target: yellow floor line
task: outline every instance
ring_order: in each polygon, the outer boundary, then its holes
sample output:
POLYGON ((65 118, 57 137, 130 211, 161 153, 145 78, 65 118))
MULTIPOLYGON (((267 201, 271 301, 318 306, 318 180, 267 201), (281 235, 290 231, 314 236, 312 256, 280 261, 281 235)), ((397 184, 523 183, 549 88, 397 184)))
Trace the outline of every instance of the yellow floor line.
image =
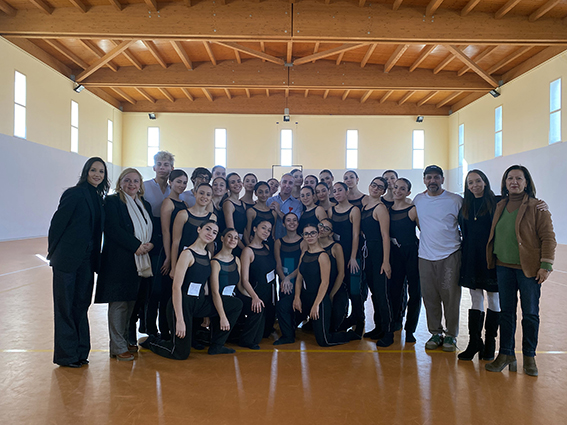
MULTIPOLYGON (((236 353, 271 353, 275 352, 282 353, 353 353, 371 353, 390 354, 411 353, 415 354, 416 350, 343 350, 311 349, 268 349, 252 350, 236 349, 236 353)), ((48 352, 52 353, 54 349, 0 349, 0 353, 37 353, 48 352)), ((567 351, 537 351, 536 354, 567 354, 567 351)), ((426 353, 431 354, 451 354, 440 350, 427 350, 426 353)), ((101 352, 108 353, 109 349, 93 349, 89 352, 101 352)), ((205 353, 207 350, 192 350, 192 352, 205 353)), ((145 349, 141 349, 142 352, 150 352, 150 350, 145 349)), ((522 354, 522 351, 516 351, 517 354, 522 354)))

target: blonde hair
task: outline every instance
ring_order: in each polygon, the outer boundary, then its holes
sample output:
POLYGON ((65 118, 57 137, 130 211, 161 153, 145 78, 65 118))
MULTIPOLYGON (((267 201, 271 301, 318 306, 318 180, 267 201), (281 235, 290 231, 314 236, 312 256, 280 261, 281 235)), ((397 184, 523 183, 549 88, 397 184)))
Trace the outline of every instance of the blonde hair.
POLYGON ((144 189, 143 178, 141 174, 137 169, 133 168, 125 168, 121 173, 117 181, 115 190, 118 194, 122 202, 126 203, 125 195, 121 188, 121 183, 123 179, 126 175, 131 173, 135 173, 139 176, 140 180, 140 189, 138 192, 138 196, 141 197, 144 195, 145 191, 144 189))
POLYGON ((174 165, 174 155, 167 151, 158 151, 154 156, 154 164, 159 160, 165 161, 169 161, 173 167, 174 165))

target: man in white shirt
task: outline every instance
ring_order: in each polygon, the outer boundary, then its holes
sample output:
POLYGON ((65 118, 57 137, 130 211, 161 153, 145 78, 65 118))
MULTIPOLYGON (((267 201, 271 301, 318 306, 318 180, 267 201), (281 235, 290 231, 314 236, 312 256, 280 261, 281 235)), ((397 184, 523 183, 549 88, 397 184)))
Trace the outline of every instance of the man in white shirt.
POLYGON ((283 237, 287 233, 282 221, 284 215, 290 212, 295 213, 299 219, 301 215, 302 207, 302 203, 291 195, 294 184, 294 177, 290 174, 284 174, 281 179, 280 186, 280 193, 269 198, 266 203, 268 206, 278 214, 278 219, 276 223, 275 238, 276 239, 283 237))
POLYGON ((443 344, 443 351, 456 351, 456 339, 458 335, 460 307, 461 288, 459 284, 461 257, 460 245, 461 241, 458 225, 458 215, 464 199, 459 195, 442 189, 444 181, 443 170, 435 165, 429 165, 424 172, 424 183, 427 188, 427 192, 418 194, 413 201, 416 206, 420 229, 419 260, 419 269, 422 293, 429 331, 433 335, 425 345, 426 349, 436 349, 443 344), (447 329, 445 333, 442 323, 443 314, 447 329))

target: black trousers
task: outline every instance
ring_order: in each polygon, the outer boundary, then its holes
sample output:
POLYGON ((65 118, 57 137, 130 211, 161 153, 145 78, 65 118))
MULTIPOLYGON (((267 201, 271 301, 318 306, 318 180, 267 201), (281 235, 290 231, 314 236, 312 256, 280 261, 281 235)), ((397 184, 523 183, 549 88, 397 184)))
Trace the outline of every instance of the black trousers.
MULTIPOLYGON (((297 324, 304 320, 308 317, 318 293, 310 293, 302 291, 300 296, 302 304, 302 312, 293 311, 293 299, 289 297, 281 298, 277 307, 277 311, 279 324, 282 334, 282 338, 293 340, 295 339, 295 331, 297 324)), ((326 294, 319 307, 319 318, 312 321, 313 325, 313 330, 318 345, 325 347, 347 343, 350 339, 346 332, 330 332, 332 307, 330 297, 326 294)))
POLYGON ((404 286, 400 286, 399 295, 389 283, 385 273, 380 273, 383 262, 383 246, 381 241, 376 241, 368 240, 367 245, 368 255, 365 261, 365 271, 367 282, 372 294, 371 297, 374 309, 374 319, 375 325, 380 331, 387 332, 392 332, 394 320, 400 310, 401 292, 404 286))
MULTIPOLYGON (((219 315, 210 296, 203 296, 197 297, 186 295, 182 295, 183 314, 186 328, 186 334, 184 338, 180 338, 175 335, 175 329, 176 321, 174 309, 171 301, 169 302, 167 311, 172 335, 172 339, 168 341, 155 338, 150 340, 149 347, 154 353, 164 357, 179 360, 184 360, 189 357, 191 349, 192 338, 193 318, 214 317, 219 315)), ((223 304, 225 313, 229 321, 231 329, 228 331, 221 331, 219 320, 211 322, 212 330, 211 347, 224 345, 241 312, 242 306, 242 302, 235 297, 223 297, 223 304)))
POLYGON ((245 295, 237 290, 236 295, 243 305, 239 320, 241 332, 238 341, 239 346, 250 347, 259 344, 263 337, 264 332, 265 314, 266 309, 264 309, 259 313, 253 312, 251 308, 251 297, 245 295))
POLYGON ((394 310, 396 313, 395 321, 401 324, 407 306, 407 313, 406 317, 405 330, 410 333, 414 333, 417 327, 421 306, 421 292, 418 263, 418 245, 403 245, 400 247, 391 244, 391 257, 392 277, 390 282, 391 290, 402 294, 397 304, 394 304, 394 310), (409 295, 409 300, 406 299, 407 295, 409 295))
POLYGON ((92 300, 94 277, 91 264, 90 253, 87 254, 79 267, 75 272, 69 273, 53 268, 53 291, 54 313, 54 351, 53 362, 60 365, 66 365, 88 358, 91 346, 90 341, 90 332, 88 320, 88 310, 92 300))
POLYGON ((157 323, 159 319, 159 329, 162 339, 169 339, 170 331, 167 316, 167 307, 172 295, 172 279, 167 275, 163 275, 160 270, 165 260, 165 254, 163 249, 157 261, 157 266, 154 272, 154 276, 148 298, 146 310, 146 330, 149 335, 158 335, 158 329, 157 323))

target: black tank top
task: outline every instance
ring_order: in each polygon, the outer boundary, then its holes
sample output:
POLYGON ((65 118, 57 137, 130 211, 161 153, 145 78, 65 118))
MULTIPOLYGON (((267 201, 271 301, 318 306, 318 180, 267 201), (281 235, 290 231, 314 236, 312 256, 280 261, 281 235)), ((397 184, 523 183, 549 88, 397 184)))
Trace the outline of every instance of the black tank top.
POLYGON ((202 223, 210 219, 212 213, 209 212, 206 216, 200 217, 194 215, 187 209, 188 218, 186 222, 183 227, 181 240, 179 246, 179 254, 184 249, 182 248, 192 245, 196 241, 198 236, 197 229, 202 223))
POLYGON ((363 207, 362 202, 362 201, 365 195, 357 199, 351 200, 348 201, 352 204, 352 205, 358 207, 361 211, 363 207))
POLYGON ((334 285, 338 275, 338 270, 336 258, 333 255, 332 250, 336 242, 332 242, 330 245, 324 248, 330 259, 331 263, 331 269, 330 276, 329 287, 327 292, 330 293, 334 285))
POLYGON ((179 201, 169 198, 172 202, 174 206, 174 208, 171 214, 170 229, 170 235, 174 234, 173 233, 173 228, 174 222, 176 217, 179 212, 186 209, 186 205, 183 201, 179 201))
POLYGON ((334 233, 340 237, 338 241, 343 249, 345 259, 350 258, 352 250, 353 226, 350 220, 350 214, 354 206, 350 207, 346 212, 342 213, 338 213, 333 205, 332 210, 332 216, 331 220, 333 224, 334 233))
POLYGON ((219 279, 219 291, 221 295, 233 296, 234 290, 240 279, 240 273, 239 275, 237 264, 234 257, 231 261, 225 262, 215 258, 210 261, 216 261, 220 266, 219 279), (228 293, 224 294, 223 291, 227 288, 232 286, 232 291, 230 291, 230 287, 227 291, 231 292, 229 295, 228 293))
POLYGON ((316 211, 317 207, 316 207, 312 209, 313 210, 303 212, 299 220, 298 228, 297 232, 302 233, 305 226, 308 224, 316 226, 319 222, 319 221, 316 215, 316 211))
POLYGON ((243 234, 247 223, 246 210, 243 204, 245 204, 242 200, 240 205, 235 204, 235 203, 231 201, 234 207, 233 218, 234 227, 238 234, 241 235, 243 234))
POLYGON ((380 198, 382 203, 389 209, 393 206, 394 202, 395 201, 389 201, 384 198, 384 196, 383 196, 380 198))
POLYGON ((245 210, 249 210, 247 209, 252 208, 255 206, 255 203, 247 203, 243 201, 241 201, 243 204, 245 208, 245 210))
POLYGON ((275 225, 275 221, 274 216, 272 212, 272 210, 264 211, 259 210, 255 207, 252 207, 256 213, 256 219, 254 220, 264 220, 270 222, 273 226, 275 225))
POLYGON ((206 286, 211 273, 210 259, 209 258, 208 253, 203 255, 197 253, 191 249, 189 249, 193 255, 194 259, 194 263, 187 269, 181 289, 183 295, 188 295, 189 288, 191 283, 202 284, 199 293, 199 298, 205 295, 205 286, 206 286))
POLYGON ((382 240, 381 230, 379 221, 375 220, 373 216, 374 209, 380 204, 378 204, 370 209, 363 209, 361 213, 361 228, 364 234, 367 241, 377 241, 381 242, 382 240))
POLYGON ((413 206, 400 210, 389 209, 390 217, 390 238, 396 240, 401 245, 409 245, 416 244, 418 240, 416 234, 416 222, 411 220, 409 217, 409 211, 416 206, 413 206))
POLYGON ((249 277, 249 282, 254 290, 259 285, 271 285, 275 284, 275 274, 276 262, 274 257, 267 247, 263 246, 262 248, 256 248, 250 247, 254 253, 254 261, 250 264, 249 277))
POLYGON ((299 269, 300 272, 303 277, 304 281, 303 283, 305 292, 310 293, 317 293, 321 284, 321 270, 319 262, 319 258, 320 254, 327 255, 324 250, 320 252, 314 253, 305 252, 302 259, 299 269))
POLYGON ((301 243, 303 239, 300 238, 298 241, 292 243, 288 243, 283 240, 283 238, 280 238, 280 257, 285 276, 286 275, 291 274, 298 267, 301 254, 301 243))

